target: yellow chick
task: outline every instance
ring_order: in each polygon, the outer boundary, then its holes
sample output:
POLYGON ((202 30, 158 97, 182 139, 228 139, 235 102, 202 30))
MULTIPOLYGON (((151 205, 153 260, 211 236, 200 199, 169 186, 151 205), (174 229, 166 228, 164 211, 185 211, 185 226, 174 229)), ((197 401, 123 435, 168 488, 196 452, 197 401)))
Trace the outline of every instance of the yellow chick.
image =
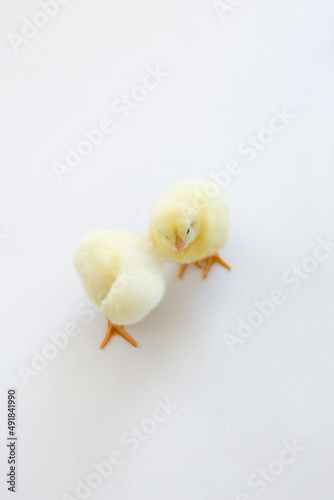
POLYGON ((180 182, 170 190, 161 195, 156 201, 151 212, 150 227, 150 237, 164 259, 168 261, 176 261, 181 263, 178 277, 181 278, 186 264, 193 263, 202 267, 198 260, 207 259, 202 278, 206 278, 213 263, 218 262, 230 270, 232 268, 221 259, 217 252, 227 242, 230 224, 229 219, 229 201, 226 195, 216 183, 200 180, 186 180, 180 182))
POLYGON ((119 334, 134 346, 138 346, 137 342, 124 330, 123 325, 129 325, 137 322, 144 318, 160 301, 164 295, 165 285, 163 270, 163 260, 147 236, 132 234, 127 232, 99 229, 86 236, 80 243, 74 255, 74 265, 78 274, 82 281, 83 287, 90 301, 104 313, 108 320, 108 326, 106 334, 100 348, 105 346, 113 334, 119 334))

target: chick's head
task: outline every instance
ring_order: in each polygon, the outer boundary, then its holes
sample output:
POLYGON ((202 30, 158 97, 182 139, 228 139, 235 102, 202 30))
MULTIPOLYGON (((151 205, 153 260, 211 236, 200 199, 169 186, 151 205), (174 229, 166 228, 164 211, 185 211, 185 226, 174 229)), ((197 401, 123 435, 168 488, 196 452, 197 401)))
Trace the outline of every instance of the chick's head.
POLYGON ((186 250, 193 241, 198 237, 200 230, 200 219, 197 210, 191 206, 186 204, 179 204, 175 205, 167 205, 157 212, 152 212, 150 230, 151 238, 160 251, 166 253, 174 252, 183 255, 186 250))

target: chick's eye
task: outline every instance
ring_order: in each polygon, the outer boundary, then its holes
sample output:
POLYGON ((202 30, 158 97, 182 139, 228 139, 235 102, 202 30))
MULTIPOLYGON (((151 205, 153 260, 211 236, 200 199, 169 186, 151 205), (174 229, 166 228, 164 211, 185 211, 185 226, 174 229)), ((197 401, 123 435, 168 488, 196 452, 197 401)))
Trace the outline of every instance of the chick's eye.
POLYGON ((165 237, 168 241, 169 239, 167 235, 166 234, 165 237))
POLYGON ((190 229, 189 227, 186 234, 189 234, 190 230, 190 229))

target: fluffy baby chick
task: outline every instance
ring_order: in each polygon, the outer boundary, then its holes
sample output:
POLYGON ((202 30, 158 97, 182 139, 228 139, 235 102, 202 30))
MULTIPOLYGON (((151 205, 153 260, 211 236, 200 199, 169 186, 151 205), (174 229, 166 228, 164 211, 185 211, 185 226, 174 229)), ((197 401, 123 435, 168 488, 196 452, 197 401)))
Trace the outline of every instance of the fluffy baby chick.
POLYGON ((227 196, 216 183, 200 180, 187 180, 179 183, 170 190, 160 196, 156 201, 151 212, 150 229, 150 237, 165 260, 170 261, 176 261, 181 263, 178 278, 182 276, 185 266, 191 262, 201 267, 199 261, 206 258, 206 263, 203 275, 205 279, 213 263, 218 262, 230 270, 230 265, 225 263, 217 253, 227 241, 229 232, 229 202, 227 196))
POLYGON ((80 243, 74 255, 74 265, 78 274, 81 278, 83 287, 90 301, 104 313, 108 320, 108 326, 106 334, 100 348, 105 346, 113 334, 119 334, 134 346, 138 346, 137 342, 124 330, 123 325, 129 325, 137 322, 144 318, 159 302, 163 297, 165 286, 163 271, 163 261, 147 236, 137 235, 122 231, 116 231, 99 229, 86 236, 80 243))

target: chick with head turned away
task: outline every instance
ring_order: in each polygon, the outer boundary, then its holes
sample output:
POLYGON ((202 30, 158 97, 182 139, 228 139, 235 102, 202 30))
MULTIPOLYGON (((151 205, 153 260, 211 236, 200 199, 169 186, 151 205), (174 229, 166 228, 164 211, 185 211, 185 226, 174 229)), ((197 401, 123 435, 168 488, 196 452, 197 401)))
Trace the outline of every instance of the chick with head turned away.
POLYGON ((134 346, 138 346, 137 342, 124 330, 124 325, 130 325, 138 322, 146 316, 160 301, 164 295, 165 285, 163 270, 163 260, 147 236, 133 234, 123 231, 115 231, 99 229, 86 236, 79 244, 74 256, 74 265, 78 274, 82 281, 83 287, 90 301, 104 313, 108 321, 108 328, 100 348, 104 347, 113 335, 120 335, 134 346))
POLYGON ((226 242, 228 238, 230 225, 229 214, 229 201, 226 195, 216 183, 200 180, 186 180, 180 182, 170 190, 162 194, 156 201, 151 212, 150 225, 150 236, 154 244, 165 260, 180 262, 180 267, 178 277, 181 278, 186 265, 194 262, 199 267, 203 267, 199 261, 206 260, 203 277, 206 278, 213 264, 217 262, 230 270, 230 266, 219 256, 218 252, 226 242))

